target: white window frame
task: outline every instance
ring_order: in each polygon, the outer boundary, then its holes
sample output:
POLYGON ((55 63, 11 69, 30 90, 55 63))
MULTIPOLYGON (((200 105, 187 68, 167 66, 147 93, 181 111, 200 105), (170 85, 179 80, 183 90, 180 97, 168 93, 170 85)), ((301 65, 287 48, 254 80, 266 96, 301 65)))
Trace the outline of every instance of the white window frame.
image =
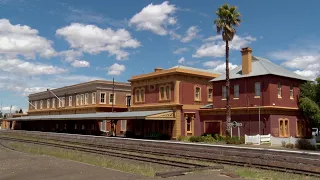
POLYGON ((125 105, 128 105, 128 96, 131 96, 131 94, 126 94, 125 101, 125 105))
POLYGON ((201 87, 199 86, 195 86, 194 89, 194 100, 197 101, 201 101, 201 87), (199 89, 199 92, 197 92, 197 89, 199 89))
POLYGON ((69 101, 68 104, 70 108, 72 105, 72 96, 69 96, 69 101))
POLYGON ((92 101, 91 99, 92 103, 92 104, 96 104, 96 92, 93 92, 92 95, 92 101))
POLYGON ((226 86, 222 86, 222 99, 225 100, 226 100, 227 95, 226 86), (225 93, 225 97, 224 95, 225 93))
POLYGON ((80 104, 81 106, 84 105, 84 94, 81 94, 80 97, 80 104))
POLYGON ((235 99, 239 99, 240 95, 239 84, 235 84, 234 87, 234 96, 233 94, 234 98, 235 99))
POLYGON ((255 82, 255 97, 258 98, 261 96, 261 83, 259 82, 255 82))
POLYGON ((47 109, 51 108, 50 107, 50 99, 47 99, 47 109))
POLYGON ((208 95, 207 100, 208 102, 212 102, 213 100, 213 88, 212 87, 208 87, 207 90, 207 94, 208 92, 207 97, 208 95), (210 94, 210 89, 212 91, 210 94))
POLYGON ((76 106, 79 106, 80 104, 80 95, 76 95, 76 106))
POLYGON ((100 104, 106 104, 106 92, 100 92, 100 96, 99 100, 100 100, 100 104), (102 96, 103 93, 104 95, 104 102, 101 101, 102 100, 101 96, 102 96))
POLYGON ((114 94, 113 97, 113 102, 114 106, 116 101, 115 100, 116 93, 109 93, 109 104, 112 104, 111 97, 112 94, 114 94))
POLYGON ((61 106, 64 107, 65 107, 65 97, 61 97, 63 98, 60 98, 62 102, 61 106))
POLYGON ((106 120, 103 120, 101 123, 101 125, 100 130, 105 132, 106 130, 106 120))
POLYGON ((30 102, 29 106, 29 110, 31 110, 33 108, 32 104, 33 106, 33 102, 32 101, 28 101, 30 102))
POLYGON ((39 102, 35 101, 35 108, 37 111, 38 107, 38 103, 39 102))
POLYGON ((122 131, 126 131, 127 125, 127 120, 121 120, 121 126, 120 130, 122 131), (124 127, 123 128, 123 126, 124 126, 124 127))
POLYGON ((290 99, 294 99, 294 89, 293 85, 290 85, 290 88, 289 93, 290 99))
POLYGON ((282 98, 282 86, 280 82, 278 82, 277 87, 277 92, 278 98, 282 98), (280 94, 279 95, 279 93, 280 93, 280 94))
POLYGON ((55 108, 55 98, 52 98, 52 108, 55 108))
POLYGON ((43 100, 40 100, 40 109, 43 109, 43 100))
POLYGON ((85 105, 88 105, 89 97, 89 93, 85 93, 85 105))

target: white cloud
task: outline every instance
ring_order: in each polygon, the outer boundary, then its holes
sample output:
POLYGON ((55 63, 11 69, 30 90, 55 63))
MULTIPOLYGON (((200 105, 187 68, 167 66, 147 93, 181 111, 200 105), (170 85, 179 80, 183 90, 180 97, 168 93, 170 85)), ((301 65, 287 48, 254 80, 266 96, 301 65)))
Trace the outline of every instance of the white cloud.
POLYGON ((285 61, 281 63, 281 65, 289 68, 294 70, 294 72, 309 79, 313 80, 317 77, 320 76, 320 47, 316 45, 317 46, 309 45, 305 45, 302 43, 297 47, 293 47, 286 50, 276 51, 268 53, 270 57, 277 60, 281 60, 285 61))
MULTIPOLYGON (((198 47, 197 51, 191 56, 199 58, 202 57, 221 57, 225 56, 225 42, 221 39, 217 37, 210 37, 204 41, 206 41, 199 49, 198 47)), ((233 40, 229 43, 229 46, 230 50, 239 50, 243 47, 247 46, 249 44, 257 39, 250 36, 242 37, 235 35, 233 40)))
POLYGON ((81 51, 86 52, 92 54, 97 54, 104 51, 108 52, 110 56, 115 55, 117 60, 126 59, 129 55, 129 53, 123 49, 130 48, 137 48, 141 45, 140 42, 132 38, 130 33, 124 29, 113 30, 110 28, 102 29, 94 25, 88 25, 77 23, 72 23, 71 25, 61 28, 56 31, 56 34, 61 36, 65 38, 68 42, 72 48, 78 49, 81 51))
POLYGON ((171 30, 169 31, 170 39, 172 40, 174 40, 179 39, 177 40, 181 39, 182 36, 176 33, 175 31, 171 30))
POLYGON ((161 35, 167 35, 168 33, 167 26, 169 25, 173 25, 177 23, 177 19, 171 15, 175 13, 176 9, 175 5, 170 5, 168 1, 166 1, 161 4, 153 5, 152 3, 145 7, 138 13, 136 14, 130 19, 129 24, 131 25, 135 25, 138 31, 139 30, 149 30, 156 34, 161 35))
POLYGON ((81 58, 83 56, 82 52, 71 49, 72 50, 68 50, 59 52, 59 54, 64 60, 68 62, 72 62, 77 59, 81 58))
POLYGON ((8 72, 13 73, 20 74, 25 76, 40 75, 47 75, 58 74, 67 72, 67 70, 65 69, 50 65, 43 64, 37 63, 33 63, 24 61, 17 59, 0 59, 0 71, 8 72))
POLYGON ((178 62, 179 64, 183 64, 181 63, 185 62, 185 58, 183 57, 179 59, 178 62))
POLYGON ((203 63, 204 68, 205 67, 212 68, 217 66, 218 65, 223 63, 224 62, 219 60, 217 61, 208 61, 203 63))
POLYGON ((19 110, 19 107, 17 106, 12 105, 14 106, 6 106, 2 107, 2 112, 5 113, 10 113, 10 109, 11 109, 11 113, 16 113, 14 112, 19 110))
POLYGON ((52 42, 43 37, 38 35, 38 30, 32 28, 28 26, 24 25, 16 24, 18 25, 12 25, 9 20, 5 19, 0 19, 0 54, 1 54, 7 57, 13 58, 19 55, 23 56, 27 59, 35 59, 38 53, 40 57, 49 58, 55 56, 56 54, 55 50, 52 47, 52 42))
POLYGON ((179 48, 177 49, 172 53, 177 54, 182 54, 184 52, 188 51, 188 48, 184 47, 185 48, 179 48))
POLYGON ((70 64, 74 67, 90 67, 90 63, 88 61, 80 60, 76 60, 70 64))
POLYGON ((217 35, 215 36, 211 36, 203 40, 206 41, 211 41, 222 40, 222 36, 221 35, 217 35))
POLYGON ((187 43, 185 42, 189 42, 191 41, 197 37, 197 34, 200 30, 195 26, 191 26, 187 31, 185 37, 184 36, 181 40, 181 42, 187 43))
POLYGON ((125 66, 124 65, 120 65, 120 64, 115 63, 106 69, 108 69, 108 75, 119 75, 126 70, 125 66))
MULTIPOLYGON (((226 69, 226 63, 224 62, 220 64, 217 64, 215 68, 214 68, 209 69, 215 72, 222 73, 226 74, 225 73, 226 69)), ((238 67, 239 66, 231 63, 229 63, 229 69, 230 71, 238 67)), ((212 62, 212 64, 208 63, 207 65, 210 65, 207 67, 211 67, 209 66, 214 64, 212 62)))

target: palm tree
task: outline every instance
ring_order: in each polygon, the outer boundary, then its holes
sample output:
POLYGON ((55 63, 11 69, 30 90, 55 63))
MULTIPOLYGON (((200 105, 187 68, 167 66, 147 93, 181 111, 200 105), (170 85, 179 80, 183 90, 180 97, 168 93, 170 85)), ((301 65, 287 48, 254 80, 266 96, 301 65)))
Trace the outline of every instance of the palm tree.
POLYGON ((232 40, 236 32, 235 27, 240 25, 241 21, 240 17, 241 15, 237 10, 236 6, 231 6, 231 8, 228 4, 224 4, 215 12, 218 17, 214 20, 214 24, 216 25, 217 32, 219 35, 222 31, 222 38, 226 43, 226 118, 227 130, 226 135, 229 136, 230 134, 231 127, 227 126, 231 121, 231 115, 230 96, 230 92, 229 71, 229 41, 233 41, 232 40))

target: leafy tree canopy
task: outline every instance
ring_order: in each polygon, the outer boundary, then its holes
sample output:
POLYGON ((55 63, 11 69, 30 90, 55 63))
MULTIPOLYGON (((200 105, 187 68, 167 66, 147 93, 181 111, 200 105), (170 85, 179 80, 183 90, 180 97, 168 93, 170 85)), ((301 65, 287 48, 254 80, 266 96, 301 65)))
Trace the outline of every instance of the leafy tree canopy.
POLYGON ((301 85, 300 88, 300 92, 299 107, 303 112, 306 118, 310 119, 313 123, 313 124, 317 124, 320 123, 320 77, 318 77, 315 82, 307 82, 301 85))

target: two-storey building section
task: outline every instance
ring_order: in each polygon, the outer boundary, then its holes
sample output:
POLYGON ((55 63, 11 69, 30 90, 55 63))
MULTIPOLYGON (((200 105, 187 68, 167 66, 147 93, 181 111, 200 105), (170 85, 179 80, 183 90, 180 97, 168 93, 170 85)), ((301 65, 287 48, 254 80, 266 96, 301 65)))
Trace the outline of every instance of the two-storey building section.
MULTIPOLYGON (((306 79, 266 59, 254 56, 252 56, 252 48, 243 48, 241 52, 242 54, 242 65, 230 71, 230 101, 232 117, 232 121, 236 121, 242 124, 240 131, 241 135, 270 134, 277 137, 304 136, 309 134, 308 122, 304 120, 298 108, 299 90, 299 86, 306 81, 306 79)), ((222 75, 212 80, 213 92, 213 104, 201 110, 201 119, 204 125, 203 133, 213 133, 224 134, 226 129, 226 99, 227 95, 226 86, 225 75, 222 75)), ((238 135, 237 128, 232 128, 233 134, 238 135)))
POLYGON ((177 66, 164 70, 161 68, 157 68, 151 73, 134 76, 129 80, 131 82, 132 90, 132 102, 131 111, 165 110, 171 110, 172 112, 167 115, 169 120, 164 120, 166 115, 161 120, 152 120, 148 121, 144 120, 136 121, 128 121, 128 128, 135 132, 140 132, 146 135, 153 132, 158 132, 168 134, 173 138, 176 138, 181 135, 200 135, 201 128, 199 112, 200 107, 213 101, 212 92, 213 88, 211 83, 208 81, 218 76, 218 74, 205 70, 182 66, 177 66))

